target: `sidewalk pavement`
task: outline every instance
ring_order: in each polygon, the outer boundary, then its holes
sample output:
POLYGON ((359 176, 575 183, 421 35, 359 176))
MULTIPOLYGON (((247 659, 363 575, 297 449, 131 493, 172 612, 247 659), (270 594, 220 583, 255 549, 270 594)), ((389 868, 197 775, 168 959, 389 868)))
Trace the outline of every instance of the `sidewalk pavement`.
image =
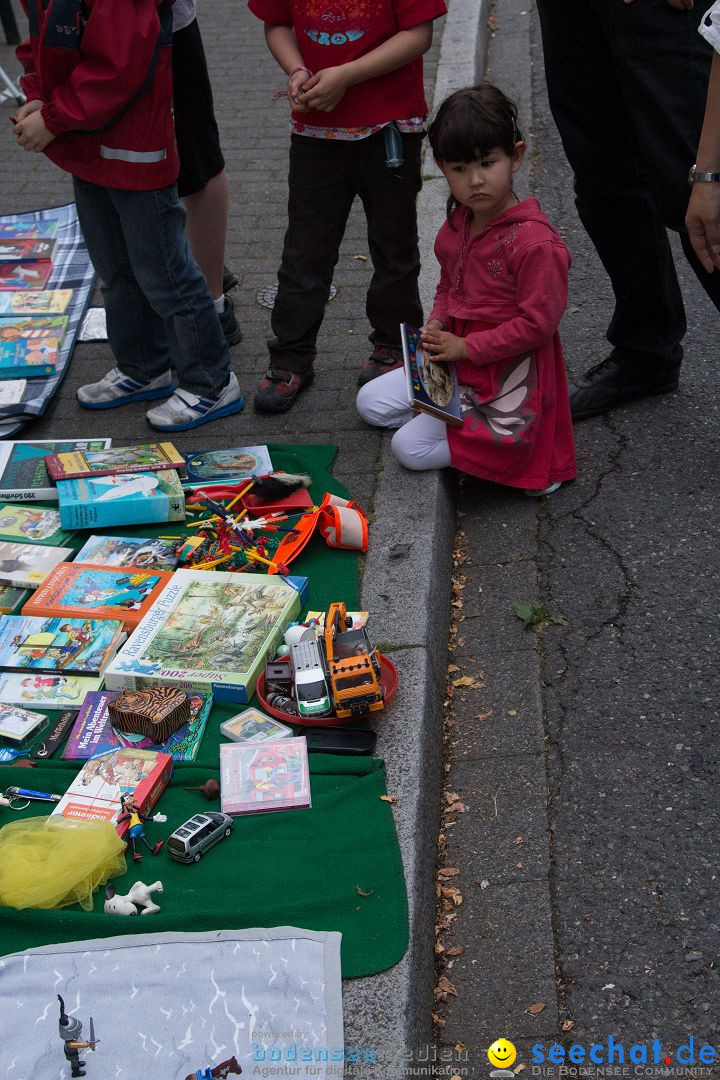
MULTIPOLYGON (((249 405, 244 413, 185 434, 177 440, 181 449, 276 441, 334 443, 340 447, 334 473, 372 516, 370 549, 364 566, 363 606, 371 611, 375 638, 391 644, 400 675, 399 697, 379 723, 378 754, 386 759, 389 790, 397 796, 396 821, 403 852, 411 914, 411 945, 403 961, 384 975, 344 983, 346 1045, 375 1048, 380 1065, 361 1069, 363 1078, 399 1076, 430 1045, 434 930, 433 884, 441 771, 441 710, 446 674, 449 581, 454 530, 453 477, 402 472, 388 452, 389 437, 362 425, 355 411, 356 376, 369 351, 364 308, 370 261, 354 257, 368 255, 363 216, 357 206, 352 213, 335 275, 338 296, 330 302, 321 334, 314 386, 285 417, 263 417, 251 412, 252 394, 267 363, 265 340, 269 333, 269 311, 257 304, 257 294, 275 283, 286 221, 287 111, 282 102, 271 104, 270 91, 282 83, 282 75, 266 51, 261 24, 242 5, 220 0, 212 8, 200 5, 199 17, 215 93, 216 111, 232 189, 227 261, 241 281, 232 296, 245 333, 243 343, 231 352, 231 361, 249 405)), ((46 415, 21 433, 26 438, 103 435, 139 441, 150 434, 141 404, 98 415, 79 408, 74 398, 77 386, 99 378, 112 364, 107 345, 78 345, 70 370, 46 415)), ((5 122, 14 106, 0 102, 0 213, 20 212, 73 200, 70 179, 43 158, 19 151, 5 122)), ((458 0, 444 24, 437 22, 434 46, 425 59, 429 102, 474 79, 482 0, 458 0)), ((439 181, 426 184, 420 198, 419 214, 423 260, 422 294, 426 307, 435 286, 434 236, 444 216, 445 192, 439 181)), ((11 75, 19 72, 12 49, 0 44, 0 63, 11 75)))

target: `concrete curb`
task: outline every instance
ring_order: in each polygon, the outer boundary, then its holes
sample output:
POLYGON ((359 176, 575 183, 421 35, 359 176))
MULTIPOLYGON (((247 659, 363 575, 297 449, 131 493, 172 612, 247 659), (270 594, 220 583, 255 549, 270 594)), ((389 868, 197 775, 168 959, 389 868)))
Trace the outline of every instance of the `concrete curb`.
MULTIPOLYGON (((421 1060, 432 1040, 431 1016, 434 979, 435 872, 442 771, 442 707, 446 678, 450 580, 455 529, 453 476, 437 472, 410 473, 400 467, 391 454, 388 435, 383 441, 373 511, 371 539, 362 588, 362 607, 372 612, 374 640, 388 643, 400 673, 401 694, 387 717, 379 721, 378 755, 386 759, 389 791, 397 797, 395 816, 407 883, 410 923, 410 946, 402 961, 386 972, 368 978, 344 981, 345 1045, 375 1049, 376 1065, 361 1064, 360 1076, 388 1079, 415 1074, 414 1062, 421 1060), (397 522, 404 522, 403 533, 397 533, 397 522)), ((475 81, 485 48, 485 0, 455 0, 444 23, 432 110, 453 90, 475 81)), ((420 288, 424 307, 428 312, 437 282, 433 242, 445 212, 446 186, 430 155, 426 153, 425 182, 419 198, 418 212, 422 269, 420 288)))

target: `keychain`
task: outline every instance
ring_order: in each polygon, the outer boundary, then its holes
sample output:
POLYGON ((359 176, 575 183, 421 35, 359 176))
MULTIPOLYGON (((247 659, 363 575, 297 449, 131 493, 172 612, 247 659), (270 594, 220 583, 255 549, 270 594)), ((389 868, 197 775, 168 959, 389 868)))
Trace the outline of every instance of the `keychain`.
POLYGON ((0 796, 0 805, 6 806, 12 810, 19 811, 26 809, 33 800, 52 802, 59 802, 63 796, 57 794, 38 791, 15 786, 7 787, 7 789, 4 796, 0 796), (12 804, 19 800, 24 800, 20 807, 12 804))

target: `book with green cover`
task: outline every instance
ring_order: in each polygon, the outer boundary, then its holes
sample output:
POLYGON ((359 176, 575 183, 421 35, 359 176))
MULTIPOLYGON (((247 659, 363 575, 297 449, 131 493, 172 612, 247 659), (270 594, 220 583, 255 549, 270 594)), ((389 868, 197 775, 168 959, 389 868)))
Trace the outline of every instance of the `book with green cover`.
POLYGON ((89 440, 0 441, 0 499, 6 502, 58 501, 57 487, 51 481, 45 465, 45 456, 53 452, 77 449, 100 450, 111 445, 109 437, 89 440))
POLYGON ((79 450, 48 455, 46 462, 49 474, 54 481, 109 475, 154 472, 170 469, 185 470, 185 461, 183 455, 179 453, 171 442, 162 442, 123 447, 114 447, 99 451, 79 450))
POLYGON ((62 528, 60 515, 57 509, 43 507, 0 503, 0 540, 17 541, 28 544, 41 544, 53 546, 66 546, 73 533, 62 528))
POLYGON ((226 572, 179 569, 105 671, 105 683, 108 690, 140 689, 160 683, 213 693, 216 701, 249 702, 266 658, 274 653, 289 623, 296 619, 303 605, 301 594, 306 592, 308 579, 226 572))

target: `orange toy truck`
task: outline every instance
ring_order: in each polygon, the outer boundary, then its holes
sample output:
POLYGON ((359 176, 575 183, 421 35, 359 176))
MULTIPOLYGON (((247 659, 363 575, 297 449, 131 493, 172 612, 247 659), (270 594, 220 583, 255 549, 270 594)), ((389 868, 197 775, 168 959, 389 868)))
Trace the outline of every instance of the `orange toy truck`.
POLYGON ((384 709, 384 694, 380 679, 380 664, 376 650, 372 647, 364 626, 352 629, 352 620, 348 619, 344 602, 337 602, 330 605, 325 620, 323 639, 330 691, 335 707, 335 714, 339 720, 384 709))

